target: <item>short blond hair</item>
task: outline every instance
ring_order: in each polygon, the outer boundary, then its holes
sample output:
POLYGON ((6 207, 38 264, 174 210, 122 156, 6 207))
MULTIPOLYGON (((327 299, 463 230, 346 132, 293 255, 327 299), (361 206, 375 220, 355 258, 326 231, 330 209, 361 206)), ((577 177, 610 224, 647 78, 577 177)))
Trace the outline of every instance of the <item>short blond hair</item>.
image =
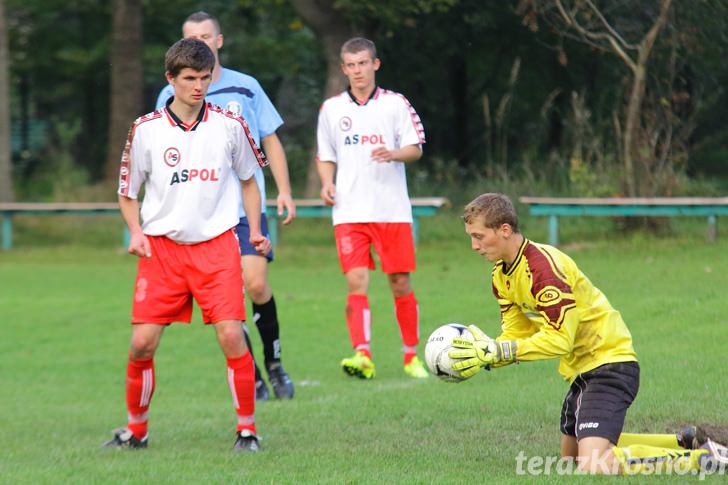
POLYGON ((470 224, 479 219, 482 221, 485 227, 493 229, 498 228, 503 224, 509 224, 515 233, 519 232, 517 214, 513 204, 508 196, 498 193, 486 193, 480 195, 464 207, 463 218, 464 222, 470 224))
POLYGON ((189 22, 192 23, 201 23, 205 21, 210 20, 213 24, 217 34, 221 34, 221 30, 220 25, 218 20, 215 16, 204 11, 198 11, 188 16, 186 20, 183 23, 183 25, 189 22))
POLYGON ((361 37, 357 37, 348 40, 341 46, 340 56, 343 63, 343 54, 354 54, 365 50, 369 52, 372 60, 377 59, 377 53, 375 44, 371 40, 361 37))

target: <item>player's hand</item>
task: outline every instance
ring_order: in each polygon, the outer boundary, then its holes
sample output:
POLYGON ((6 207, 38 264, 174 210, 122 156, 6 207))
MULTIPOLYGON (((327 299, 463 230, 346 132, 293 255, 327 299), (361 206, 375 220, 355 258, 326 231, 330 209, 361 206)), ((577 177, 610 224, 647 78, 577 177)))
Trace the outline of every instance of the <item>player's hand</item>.
POLYGON ((393 157, 393 151, 389 150, 384 146, 380 146, 372 150, 371 155, 372 161, 379 163, 391 162, 394 158, 393 157))
POLYGON ((147 237, 140 231, 130 235, 130 242, 128 248, 128 253, 142 257, 151 258, 151 245, 147 237))
POLYGON ((322 186, 321 192, 320 190, 320 195, 325 204, 332 207, 335 203, 335 196, 336 188, 333 183, 327 183, 322 186))
POLYGON ((285 208, 287 214, 286 218, 281 222, 285 225, 289 224, 296 216, 296 207, 294 202, 290 193, 279 193, 277 200, 277 212, 278 216, 282 216, 285 208))
POLYGON ((460 360, 453 365, 453 369, 458 370, 463 378, 472 377, 484 367, 488 369, 492 366, 509 364, 516 360, 516 342, 508 340, 504 341, 497 341, 489 337, 474 325, 469 325, 469 329, 475 340, 459 338, 453 339, 452 346, 459 350, 453 350, 448 353, 450 358, 460 360))
POLYGON ((489 370, 489 365, 487 357, 488 351, 488 345, 494 340, 488 336, 477 327, 471 324, 468 328, 473 337, 473 340, 465 338, 454 338, 451 344, 451 346, 459 350, 450 350, 448 357, 460 360, 453 364, 453 369, 460 371, 461 378, 469 378, 479 372, 482 366, 489 370))
POLYGON ((254 235, 251 234, 249 241, 250 243, 261 256, 265 256, 270 253, 272 247, 271 243, 269 239, 260 234, 254 235))

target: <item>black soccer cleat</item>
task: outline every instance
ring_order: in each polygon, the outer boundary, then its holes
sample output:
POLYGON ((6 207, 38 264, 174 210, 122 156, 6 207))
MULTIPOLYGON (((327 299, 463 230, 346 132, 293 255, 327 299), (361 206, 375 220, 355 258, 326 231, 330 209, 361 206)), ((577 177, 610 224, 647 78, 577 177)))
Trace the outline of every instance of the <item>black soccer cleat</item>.
POLYGON ((131 431, 126 428, 122 428, 114 430, 114 437, 110 440, 102 445, 103 448, 118 448, 141 449, 147 448, 148 442, 148 435, 146 435, 141 439, 136 438, 131 431))
POLYGON ((269 391, 266 384, 263 380, 256 380, 255 385, 255 397, 256 401, 269 401, 269 391))
POLYGON ((275 394, 278 399, 292 399, 294 395, 294 385, 288 374, 284 370, 279 360, 271 363, 266 364, 269 380, 275 394))
POLYGON ((261 450, 258 437, 249 430, 245 429, 237 433, 236 437, 236 441, 233 447, 233 452, 257 452, 261 450))
POLYGON ((685 427, 676 435, 678 443, 680 446, 686 449, 698 449, 705 444, 709 438, 705 430, 698 426, 690 425, 685 427))

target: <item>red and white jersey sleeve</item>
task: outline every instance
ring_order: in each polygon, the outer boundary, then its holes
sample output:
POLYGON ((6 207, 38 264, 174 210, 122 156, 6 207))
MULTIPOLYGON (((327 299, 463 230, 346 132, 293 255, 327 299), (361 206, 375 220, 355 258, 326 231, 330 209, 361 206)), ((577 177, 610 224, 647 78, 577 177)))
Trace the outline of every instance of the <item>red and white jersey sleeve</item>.
POLYGON ((160 118, 163 114, 159 111, 155 111, 137 119, 131 127, 129 131, 122 156, 119 173, 119 185, 118 194, 134 199, 137 198, 140 190, 145 181, 150 170, 150 158, 144 154, 144 143, 140 140, 145 135, 140 135, 137 129, 144 123, 160 118), (132 158, 134 161, 133 165, 131 162, 132 158))
POLYGON ((336 162, 336 202, 333 209, 333 224, 364 222, 412 222, 411 206, 408 195, 404 162, 396 161, 381 163, 372 160, 371 153, 375 148, 384 146, 390 149, 398 149, 410 145, 421 145, 425 143, 425 136, 421 121, 414 109, 402 94, 377 88, 365 104, 360 104, 346 91, 325 101, 319 113, 317 136, 318 147, 317 156, 319 162, 336 162))
POLYGON ((121 161, 118 195, 136 199, 143 184, 145 196, 141 206, 142 231, 148 235, 162 235, 180 243, 191 244, 210 240, 237 225, 240 200, 240 180, 246 180, 253 176, 258 167, 267 164, 265 157, 255 144, 244 120, 212 105, 206 105, 198 120, 189 126, 177 124, 165 107, 138 119, 131 128, 121 161))

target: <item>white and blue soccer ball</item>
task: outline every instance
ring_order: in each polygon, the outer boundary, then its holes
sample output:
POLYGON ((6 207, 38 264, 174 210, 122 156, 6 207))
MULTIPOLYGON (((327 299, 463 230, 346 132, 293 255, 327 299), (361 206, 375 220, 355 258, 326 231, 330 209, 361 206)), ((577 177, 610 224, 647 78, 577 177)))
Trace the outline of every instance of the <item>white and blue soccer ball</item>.
POLYGON ((466 326, 456 323, 448 323, 436 329, 430 336, 425 347, 425 359, 427 366, 432 374, 444 381, 456 383, 466 380, 460 376, 459 371, 453 369, 452 365, 457 361, 449 357, 449 352, 454 349, 451 345, 453 338, 462 338, 474 340, 473 336, 466 326))

